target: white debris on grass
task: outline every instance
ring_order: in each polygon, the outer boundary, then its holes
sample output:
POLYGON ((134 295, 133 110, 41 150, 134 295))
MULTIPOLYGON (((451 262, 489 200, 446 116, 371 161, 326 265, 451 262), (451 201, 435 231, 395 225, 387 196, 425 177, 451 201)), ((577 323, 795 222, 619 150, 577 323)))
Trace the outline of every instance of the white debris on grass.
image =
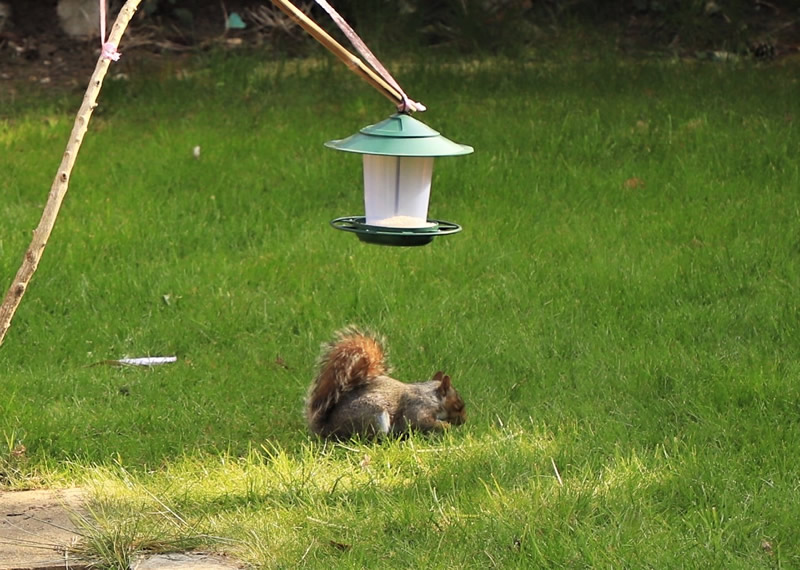
POLYGON ((140 366, 155 366, 177 362, 177 356, 166 356, 164 357, 147 357, 125 358, 109 361, 109 363, 113 363, 121 365, 140 366))

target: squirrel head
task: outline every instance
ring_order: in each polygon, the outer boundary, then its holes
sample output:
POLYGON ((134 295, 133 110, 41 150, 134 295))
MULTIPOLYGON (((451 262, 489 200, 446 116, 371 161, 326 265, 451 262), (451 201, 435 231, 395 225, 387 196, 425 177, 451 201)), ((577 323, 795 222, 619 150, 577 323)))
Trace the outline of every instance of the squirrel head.
POLYGON ((455 425, 463 424, 466 420, 466 414, 464 401, 452 385, 450 376, 445 374, 441 371, 437 371, 432 380, 440 382, 436 392, 441 401, 442 410, 439 419, 445 420, 455 425))

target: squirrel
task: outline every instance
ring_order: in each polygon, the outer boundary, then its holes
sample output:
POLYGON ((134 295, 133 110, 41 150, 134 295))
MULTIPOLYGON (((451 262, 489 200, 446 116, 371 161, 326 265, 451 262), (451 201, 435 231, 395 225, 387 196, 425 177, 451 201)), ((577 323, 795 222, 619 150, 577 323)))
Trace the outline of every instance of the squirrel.
POLYGON ((382 340, 355 327, 349 326, 337 332, 333 340, 324 344, 318 363, 318 373, 309 389, 305 407, 309 429, 319 436, 345 439, 353 436, 372 437, 386 435, 400 435, 411 429, 440 432, 452 425, 460 425, 466 421, 465 403, 453 387, 449 376, 439 370, 429 382, 404 383, 389 376, 390 371, 382 340))

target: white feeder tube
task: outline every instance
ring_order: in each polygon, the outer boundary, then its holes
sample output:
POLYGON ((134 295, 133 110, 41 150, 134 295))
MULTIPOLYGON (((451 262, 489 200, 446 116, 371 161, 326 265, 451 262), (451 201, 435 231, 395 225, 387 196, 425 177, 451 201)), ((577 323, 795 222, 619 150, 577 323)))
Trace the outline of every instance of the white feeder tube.
POLYGON ((434 157, 403 157, 363 154, 366 224, 388 227, 420 228, 434 225, 427 221, 427 216, 431 186, 434 157))

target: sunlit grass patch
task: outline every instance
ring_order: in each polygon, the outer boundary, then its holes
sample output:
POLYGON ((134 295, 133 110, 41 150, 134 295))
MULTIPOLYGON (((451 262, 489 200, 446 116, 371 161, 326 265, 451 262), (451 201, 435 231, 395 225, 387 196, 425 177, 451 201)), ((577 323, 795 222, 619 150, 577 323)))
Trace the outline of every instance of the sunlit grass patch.
MULTIPOLYGON (((475 437, 415 438, 378 445, 363 443, 303 445, 295 454, 271 445, 252 450, 245 456, 188 456, 152 474, 132 474, 120 466, 94 470, 89 484, 94 500, 94 541, 116 542, 115 534, 127 529, 136 534, 131 551, 176 548, 178 537, 191 538, 206 548, 222 548, 256 564, 281 565, 304 559, 308 561, 343 556, 359 557, 373 555, 395 530, 427 543, 443 539, 445 533, 464 532, 494 507, 491 497, 484 508, 475 503, 483 501, 484 485, 499 479, 515 488, 542 489, 556 485, 553 472, 539 472, 535 465, 546 466, 553 438, 516 428, 475 437), (509 467, 520 461, 534 461, 534 470, 522 479, 509 467)), ((393 555, 402 559, 414 553, 400 550, 393 555)), ((430 553, 441 561, 447 552, 430 553)))

